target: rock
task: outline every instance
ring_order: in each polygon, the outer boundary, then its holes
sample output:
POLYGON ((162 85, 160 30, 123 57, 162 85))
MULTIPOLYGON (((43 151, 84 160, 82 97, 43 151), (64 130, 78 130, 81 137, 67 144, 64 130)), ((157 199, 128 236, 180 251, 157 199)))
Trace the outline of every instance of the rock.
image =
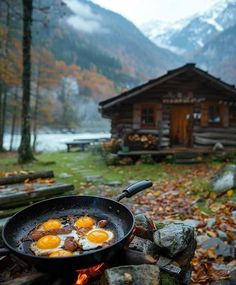
POLYGON ((122 186, 122 183, 119 181, 109 181, 111 182, 107 182, 104 184, 110 187, 118 187, 122 186))
POLYGON ((216 221, 216 218, 209 218, 207 221, 207 225, 210 229, 211 228, 215 225, 216 221))
POLYGON ((212 151, 215 152, 219 151, 223 151, 224 149, 224 147, 222 143, 218 142, 213 146, 213 147, 212 151))
POLYGON ((158 266, 154 265, 131 265, 129 266, 123 266, 115 267, 105 270, 105 272, 102 277, 101 282, 102 285, 122 285, 127 284, 138 285, 142 284, 143 285, 160 285, 160 272, 158 266))
POLYGON ((217 270, 225 270, 229 272, 229 279, 227 281, 231 282, 229 283, 227 284, 234 285, 236 284, 236 266, 231 266, 227 264, 223 264, 213 263, 213 268, 217 270))
POLYGON ((168 264, 162 267, 161 269, 163 270, 172 276, 178 277, 179 279, 181 272, 181 268, 175 264, 171 263, 169 264, 168 264))
POLYGON ((129 244, 129 248, 135 250, 139 251, 152 256, 154 257, 157 253, 157 248, 154 242, 151 241, 147 239, 145 239, 135 236, 131 243, 129 244))
POLYGON ((162 268, 167 265, 171 263, 172 261, 173 260, 169 258, 161 255, 158 260, 157 263, 157 265, 161 268, 162 268))
POLYGON ((194 237, 194 230, 192 227, 184 225, 185 224, 169 224, 163 228, 156 231, 153 236, 154 241, 160 251, 166 253, 163 255, 166 255, 172 257, 176 256, 176 255, 184 250, 188 247, 189 243, 194 237))
POLYGON ((204 242, 209 239, 209 236, 205 234, 206 235, 200 235, 196 237, 197 243, 200 245, 204 242))
POLYGON ((175 277, 170 275, 166 272, 162 270, 161 269, 160 276, 161 281, 160 284, 163 285, 183 285, 179 282, 178 278, 175 277))
POLYGON ((102 176, 86 176, 85 178, 86 182, 90 183, 101 182, 103 178, 102 176))
POLYGON ((196 228, 199 224, 203 223, 201 221, 192 219, 187 219, 181 222, 182 223, 185 225, 190 226, 194 228, 196 228))
POLYGON ((202 243, 202 248, 207 249, 213 248, 218 256, 224 256, 225 258, 234 259, 235 257, 235 251, 234 247, 225 243, 218 238, 209 238, 208 240, 202 243))
POLYGON ((236 211, 232 211, 232 217, 235 218, 236 218, 236 211))
POLYGON ((189 268, 190 268, 190 263, 194 255, 196 249, 197 243, 195 239, 194 235, 193 235, 188 245, 185 249, 185 250, 180 253, 180 255, 179 253, 175 259, 176 262, 180 265, 181 269, 185 271, 189 268))
POLYGON ((72 175, 67 173, 60 173, 58 176, 58 177, 63 178, 67 178, 72 177, 72 175))
POLYGON ((186 271, 182 273, 181 284, 182 285, 191 285, 191 277, 192 273, 192 269, 191 267, 187 269, 186 270, 186 271))
POLYGON ((152 229, 150 228, 150 224, 149 224, 147 216, 144 214, 139 214, 135 215, 135 226, 141 227, 147 230, 148 230, 152 229))
POLYGON ((225 231, 217 230, 217 234, 220 239, 223 240, 229 240, 227 233, 223 232, 225 231))
POLYGON ((228 165, 224 167, 217 172, 211 181, 211 185, 213 190, 218 193, 222 193, 232 188, 236 187, 236 165, 228 165))

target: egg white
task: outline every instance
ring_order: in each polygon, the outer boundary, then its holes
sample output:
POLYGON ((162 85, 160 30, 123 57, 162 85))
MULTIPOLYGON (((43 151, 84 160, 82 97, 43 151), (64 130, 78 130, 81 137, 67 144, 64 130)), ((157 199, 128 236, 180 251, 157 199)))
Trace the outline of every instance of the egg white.
POLYGON ((48 249, 42 249, 38 247, 37 246, 37 242, 35 242, 31 243, 30 248, 33 253, 38 256, 47 255, 51 254, 53 252, 57 251, 64 248, 63 247, 66 238, 69 237, 74 237, 74 238, 77 242, 79 239, 79 237, 76 231, 74 230, 72 230, 72 232, 67 234, 63 234, 57 235, 60 239, 61 240, 58 246, 54 248, 48 249))
POLYGON ((83 250, 87 250, 94 249, 101 246, 105 243, 113 239, 114 237, 114 233, 112 231, 98 228, 94 228, 88 232, 86 236, 84 236, 80 237, 79 242, 78 242, 80 246, 83 250), (107 233, 108 234, 108 238, 105 242, 101 243, 95 243, 88 240, 87 235, 95 230, 99 230, 98 229, 103 231, 107 233))

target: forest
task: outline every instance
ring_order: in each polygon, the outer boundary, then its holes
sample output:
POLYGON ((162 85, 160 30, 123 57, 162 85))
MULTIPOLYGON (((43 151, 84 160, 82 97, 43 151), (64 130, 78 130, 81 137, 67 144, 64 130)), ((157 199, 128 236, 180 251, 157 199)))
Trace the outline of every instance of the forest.
MULTIPOLYGON (((38 130, 44 127, 48 129, 62 129, 66 130, 77 129, 83 125, 84 118, 89 119, 84 113, 90 113, 89 120, 93 121, 102 120, 97 109, 97 102, 110 96, 121 90, 117 84, 102 73, 93 62, 102 61, 95 53, 91 66, 79 65, 79 61, 69 62, 56 58, 57 52, 50 49, 50 43, 53 39, 46 36, 48 31, 53 24, 53 20, 50 16, 52 11, 62 18, 66 9, 65 3, 59 0, 55 1, 48 1, 43 4, 39 1, 28 0, 22 1, 4 0, 0 2, 0 150, 4 150, 3 146, 4 134, 7 132, 11 134, 10 150, 12 150, 12 144, 15 134, 26 131, 26 138, 31 130, 34 137, 32 144, 32 149, 35 150, 38 130)), ((112 66, 113 60, 104 58, 104 73, 108 72, 105 66, 112 66)))

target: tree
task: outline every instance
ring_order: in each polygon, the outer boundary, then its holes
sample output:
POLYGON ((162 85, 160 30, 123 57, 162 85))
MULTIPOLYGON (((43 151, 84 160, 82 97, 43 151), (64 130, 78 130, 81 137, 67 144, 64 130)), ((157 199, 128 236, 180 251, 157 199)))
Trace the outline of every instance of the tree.
POLYGON ((19 153, 18 159, 19 163, 25 163, 34 160, 33 151, 32 153, 31 145, 30 140, 31 142, 30 117, 30 105, 31 83, 31 50, 32 30, 31 32, 32 24, 32 15, 33 9, 32 0, 22 0, 23 8, 23 65, 22 88, 23 86, 22 107, 22 113, 21 117, 22 121, 21 134, 21 141, 20 146, 18 150, 18 155, 19 153))
POLYGON ((32 119, 33 119, 33 142, 32 147, 34 152, 36 149, 37 136, 39 121, 39 113, 43 113, 43 116, 48 115, 41 111, 44 109, 43 107, 46 105, 46 98, 42 99, 43 96, 41 95, 42 91, 45 91, 51 87, 53 87, 57 84, 58 80, 58 74, 56 70, 56 62, 53 56, 49 51, 44 48, 38 48, 33 51, 32 61, 34 66, 32 74, 34 77, 35 88, 34 97, 34 103, 32 119))

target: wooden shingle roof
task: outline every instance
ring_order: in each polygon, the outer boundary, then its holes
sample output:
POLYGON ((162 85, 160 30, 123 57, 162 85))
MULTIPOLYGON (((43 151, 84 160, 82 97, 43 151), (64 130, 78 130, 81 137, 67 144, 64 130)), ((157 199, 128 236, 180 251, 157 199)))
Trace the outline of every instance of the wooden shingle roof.
POLYGON ((220 79, 215 77, 207 72, 197 67, 196 67, 194 63, 188 63, 188 64, 173 70, 168 71, 167 73, 155 79, 153 79, 145 83, 134 88, 124 92, 116 96, 100 102, 99 105, 101 109, 105 109, 117 104, 121 102, 136 96, 150 89, 168 81, 168 80, 172 79, 185 72, 192 71, 204 78, 210 81, 211 83, 225 91, 231 99, 236 99, 236 89, 234 85, 231 85, 225 82, 220 79))

